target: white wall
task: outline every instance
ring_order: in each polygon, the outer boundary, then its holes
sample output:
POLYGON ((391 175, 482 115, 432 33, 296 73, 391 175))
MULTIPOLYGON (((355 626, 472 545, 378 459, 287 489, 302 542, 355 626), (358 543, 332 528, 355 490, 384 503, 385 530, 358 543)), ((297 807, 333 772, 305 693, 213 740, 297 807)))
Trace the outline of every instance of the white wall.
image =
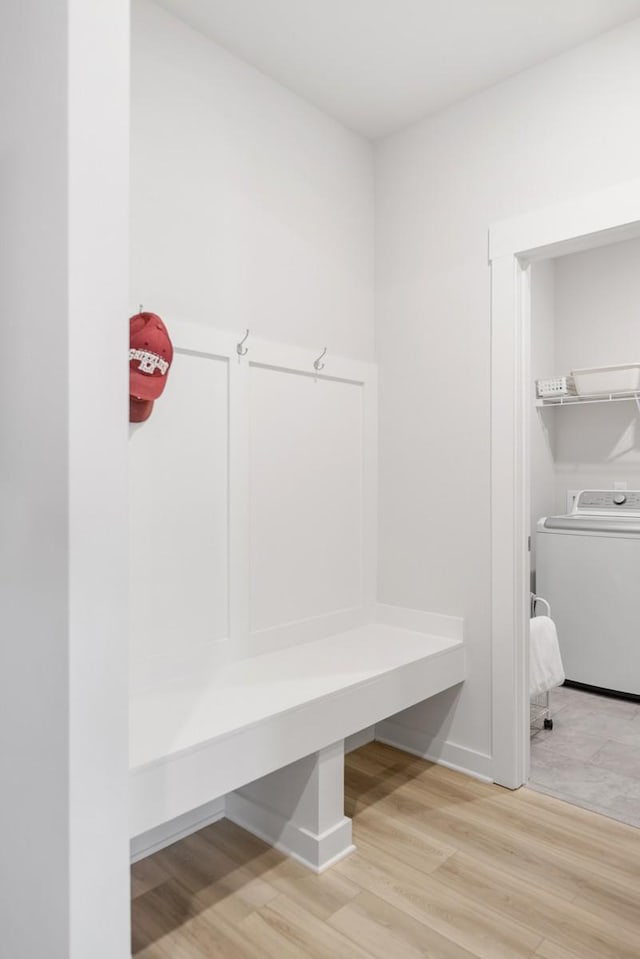
POLYGON ((229 362, 223 359, 178 351, 179 342, 174 329, 174 358, 164 394, 155 404, 150 420, 129 427, 130 591, 129 645, 131 689, 150 684, 159 670, 173 675, 194 656, 222 653, 229 634, 229 451, 231 439, 229 425, 229 362))
MULTIPOLYGON (((151 420, 130 432, 133 584, 131 661, 134 685, 145 684, 175 653, 186 659, 216 645, 215 656, 233 656, 248 648, 249 636, 243 636, 247 611, 234 623, 232 595, 243 578, 235 567, 237 521, 227 520, 233 497, 250 479, 251 517, 251 626, 256 635, 294 620, 306 620, 354 605, 353 580, 361 581, 349 549, 335 554, 336 525, 342 521, 340 496, 334 497, 334 513, 326 517, 325 471, 332 465, 341 481, 361 458, 359 446, 341 450, 338 438, 355 421, 359 440, 362 427, 360 388, 253 368, 259 337, 314 350, 307 370, 326 345, 328 374, 338 355, 367 360, 374 357, 374 225, 373 146, 149 1, 134 0, 132 25, 131 264, 131 307, 141 303, 162 315, 170 330, 183 320, 204 327, 251 332, 246 363, 251 368, 250 457, 239 480, 227 458, 249 445, 230 424, 246 400, 236 401, 239 361, 235 351, 229 362, 180 353, 151 420), (282 586, 293 572, 282 544, 295 542, 297 586, 285 605, 282 586), (328 453, 316 467, 307 453, 286 468, 285 460, 305 446, 328 453), (293 500, 280 502, 286 488, 297 493, 297 508, 313 511, 292 525, 293 500), (337 408, 331 397, 341 391, 356 405, 327 423, 337 408), (188 553, 200 571, 196 580, 183 563, 188 553), (333 570, 318 586, 317 564, 333 570), (299 494, 319 495, 319 509, 299 494), (254 393, 263 382, 269 385, 266 395, 254 393)), ((358 508, 350 513, 349 548, 360 533, 358 508)), ((284 347, 276 362, 286 366, 288 347, 284 347)))
MULTIPOLYGON (((640 240, 630 240, 556 259, 556 288, 556 371, 640 362, 640 240)), ((611 488, 616 481, 626 482, 630 488, 640 488, 640 418, 635 403, 610 403, 555 411, 557 433, 555 498, 557 511, 564 511, 567 489, 594 488, 611 488)))
POLYGON ((531 328, 530 363, 531 379, 530 389, 531 403, 531 446, 530 450, 531 464, 530 521, 531 545, 531 587, 535 592, 536 546, 536 522, 540 517, 559 511, 555 509, 556 489, 555 448, 556 447, 557 411, 552 409, 538 409, 535 405, 536 394, 535 381, 555 374, 555 337, 556 333, 555 292, 555 260, 532 263, 530 272, 531 306, 530 322, 531 328))
MULTIPOLYGON (((489 543, 489 377, 490 317, 487 230, 491 222, 636 176, 639 160, 640 22, 635 22, 465 101, 379 143, 376 148, 377 354, 381 369, 381 486, 379 596, 382 602, 465 616, 470 677, 462 693, 448 693, 424 708, 419 722, 426 730, 483 754, 491 750, 490 698, 489 543)), ((372 207, 370 146, 258 72, 239 61, 146 0, 134 0, 131 301, 159 311, 170 324, 172 316, 226 328, 250 328, 258 335, 366 359, 372 358, 372 207)))
POLYGON ((3 616, 0 649, 0 738, 3 838, 0 859, 0 952, 15 959, 122 959, 129 954, 127 759, 126 486, 127 114, 128 6, 123 0, 86 4, 72 0, 9 0, 3 4, 0 43, 0 607, 3 616))
POLYGON ((364 391, 360 384, 254 367, 250 377, 249 465, 250 491, 250 629, 257 636, 293 623, 299 631, 304 622, 327 619, 347 610, 360 610, 365 606, 364 583, 364 474, 365 470, 364 391))
POLYGON ((5 824, 0 870, 2 935, 7 954, 24 957, 48 953, 56 959, 65 959, 69 933, 67 907, 69 894, 68 747, 66 716, 69 692, 67 486, 66 456, 67 446, 66 399, 62 388, 66 372, 67 249, 65 243, 53 244, 53 232, 66 233, 66 124, 64 120, 66 2, 36 3, 31 22, 21 16, 23 4, 16 0, 3 8, 3 28, 0 34, 0 251, 0 400, 0 522, 2 637, 0 644, 0 752, 3 757, 2 813, 5 824), (42 784, 46 782, 46 816, 42 816, 42 784), (38 297, 34 296, 33 275, 37 275, 38 297), (37 62, 39 68, 30 75, 30 64, 37 62))
POLYGON ((134 0, 132 28, 132 306, 141 303, 161 314, 170 327, 172 316, 241 332, 248 326, 255 334, 307 347, 361 359, 373 359, 373 158, 370 144, 147 0, 134 0))
POLYGON ((339 632, 368 620, 375 602, 376 391, 374 365, 332 356, 323 372, 313 371, 316 353, 253 337, 247 356, 239 358, 234 335, 179 322, 173 323, 174 359, 165 389, 147 422, 130 426, 129 453, 130 553, 130 654, 132 694, 234 658, 265 652, 339 632))
POLYGON ((635 22, 509 80, 380 142, 377 151, 377 347, 380 366, 381 456, 380 600, 466 617, 469 676, 457 705, 447 693, 415 717, 425 730, 480 752, 491 751, 490 568, 490 311, 487 230, 492 222, 636 177, 640 156, 640 21, 635 22))

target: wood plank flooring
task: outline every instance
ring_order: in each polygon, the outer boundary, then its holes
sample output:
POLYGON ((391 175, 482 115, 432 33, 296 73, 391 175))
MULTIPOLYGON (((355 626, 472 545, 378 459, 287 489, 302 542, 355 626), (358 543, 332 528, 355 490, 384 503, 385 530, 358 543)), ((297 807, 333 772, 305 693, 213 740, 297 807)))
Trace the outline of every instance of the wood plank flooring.
POLYGON ((481 783, 377 743, 367 745, 346 757, 346 814, 353 817, 355 853, 318 877, 225 819, 132 866, 133 953, 136 959, 413 959, 640 959, 640 830, 526 789, 514 792, 481 783))

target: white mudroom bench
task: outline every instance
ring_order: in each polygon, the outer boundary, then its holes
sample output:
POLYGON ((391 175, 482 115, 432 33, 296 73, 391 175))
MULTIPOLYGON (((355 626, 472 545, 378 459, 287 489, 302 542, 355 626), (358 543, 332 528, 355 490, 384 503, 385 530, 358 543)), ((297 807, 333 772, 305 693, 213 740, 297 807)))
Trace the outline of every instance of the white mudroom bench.
POLYGON ((181 672, 180 677, 134 694, 131 703, 131 837, 150 836, 171 822, 198 821, 198 811, 219 798, 221 813, 317 871, 323 870, 352 850, 351 821, 344 816, 344 740, 384 719, 465 680, 464 647, 460 630, 443 630, 450 635, 440 635, 379 621, 335 635, 207 669, 201 663, 181 672))

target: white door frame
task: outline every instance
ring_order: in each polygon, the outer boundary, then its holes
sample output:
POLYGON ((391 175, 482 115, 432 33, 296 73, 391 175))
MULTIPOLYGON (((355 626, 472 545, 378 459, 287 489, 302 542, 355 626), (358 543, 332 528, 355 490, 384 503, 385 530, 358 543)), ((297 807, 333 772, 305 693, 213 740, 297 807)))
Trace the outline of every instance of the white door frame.
POLYGON ((530 289, 530 262, 549 258, 640 236, 640 180, 633 180, 587 196, 492 225, 489 232, 489 255, 492 279, 491 498, 492 719, 494 782, 515 789, 527 781, 529 761, 528 624, 529 616, 529 565, 528 552, 530 485, 529 451, 530 377, 529 355, 530 289))

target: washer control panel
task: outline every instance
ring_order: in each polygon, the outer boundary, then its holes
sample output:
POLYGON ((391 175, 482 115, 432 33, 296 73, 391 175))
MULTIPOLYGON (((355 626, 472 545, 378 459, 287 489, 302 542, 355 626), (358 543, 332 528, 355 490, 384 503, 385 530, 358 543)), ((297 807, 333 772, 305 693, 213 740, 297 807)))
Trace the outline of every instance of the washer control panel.
POLYGON ((640 490, 585 490, 580 492, 574 507, 573 513, 585 510, 602 512, 607 511, 632 511, 636 512, 640 511, 640 490))

